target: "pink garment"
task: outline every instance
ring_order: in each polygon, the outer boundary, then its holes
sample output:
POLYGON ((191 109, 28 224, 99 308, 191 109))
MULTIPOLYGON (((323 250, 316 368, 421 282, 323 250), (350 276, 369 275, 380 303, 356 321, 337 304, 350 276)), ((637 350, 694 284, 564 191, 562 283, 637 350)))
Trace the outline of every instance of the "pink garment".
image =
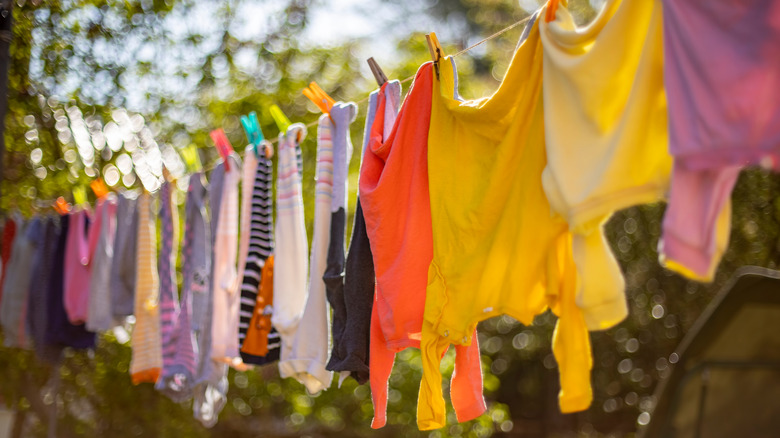
POLYGON ((91 224, 90 212, 86 210, 79 210, 71 214, 71 225, 68 230, 68 234, 66 242, 64 265, 64 306, 70 322, 75 325, 84 323, 87 318, 89 303, 91 271, 91 259, 97 243, 97 235, 101 225, 100 216, 91 224))
POLYGON ((780 19, 780 2, 768 0, 717 1, 707 0, 664 0, 665 81, 669 111, 669 148, 675 159, 669 203, 663 225, 663 236, 659 246, 662 261, 670 268, 692 278, 710 281, 727 244, 730 218, 730 195, 741 168, 752 165, 780 168, 780 19))

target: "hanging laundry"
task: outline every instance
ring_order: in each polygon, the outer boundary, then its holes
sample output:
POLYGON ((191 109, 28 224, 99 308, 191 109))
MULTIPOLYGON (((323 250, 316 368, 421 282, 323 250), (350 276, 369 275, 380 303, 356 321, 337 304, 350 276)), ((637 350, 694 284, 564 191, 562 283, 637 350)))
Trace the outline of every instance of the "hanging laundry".
MULTIPOLYGON (((304 305, 303 313, 290 344, 282 344, 283 352, 279 365, 280 375, 284 377, 292 377, 302 383, 310 394, 315 394, 330 386, 332 379, 332 373, 326 370, 329 341, 329 314, 326 301, 326 287, 323 278, 327 262, 327 254, 330 237, 331 207, 332 203, 334 170, 333 157, 333 124, 328 114, 322 114, 318 120, 314 226, 309 268, 308 292, 304 305)), ((284 269, 284 265, 279 264, 279 269, 284 269)), ((281 219, 277 223, 277 228, 281 223, 281 219)))
POLYGON ((155 217, 152 212, 150 193, 144 192, 139 196, 137 205, 138 213, 138 242, 137 247, 135 304, 134 308, 135 324, 131 338, 132 357, 130 364, 130 373, 133 384, 139 384, 145 382, 154 383, 158 380, 162 366, 162 357, 160 333, 159 300, 159 279, 157 270, 156 237, 155 217))
MULTIPOLYGON (((334 123, 333 140, 333 194, 331 204, 330 242, 328 249, 326 270, 323 277, 326 287, 328 301, 333 309, 333 330, 331 336, 335 338, 336 330, 343 337, 347 310, 344 299, 346 218, 349 164, 353 150, 350 135, 350 125, 355 120, 357 113, 357 106, 353 103, 346 104, 339 102, 331 110, 330 115, 334 123)), ((342 373, 339 384, 343 379, 349 373, 342 373)), ((337 341, 333 340, 330 344, 335 347, 337 341)), ((370 331, 366 329, 365 336, 369 335, 370 331)))
POLYGON ((81 324, 86 322, 88 312, 90 287, 92 246, 90 236, 94 220, 89 210, 81 209, 70 214, 71 219, 66 246, 64 280, 64 295, 65 307, 69 320, 74 324, 81 324))
MULTIPOLYGON (((226 363, 213 360, 212 349, 213 344, 212 340, 214 319, 215 267, 213 261, 215 257, 216 238, 222 211, 221 206, 223 200, 224 188, 228 171, 224 160, 217 165, 211 175, 209 194, 209 208, 211 214, 209 240, 209 271, 204 283, 207 287, 204 293, 193 293, 193 326, 197 331, 198 357, 198 369, 193 392, 193 416, 206 427, 213 427, 216 423, 219 415, 227 401, 228 382, 227 377, 228 367, 226 363)), ((235 154, 231 154, 225 159, 230 160, 229 166, 232 172, 240 172, 240 165, 235 154)))
POLYGON ((266 260, 262 268, 259 283, 259 289, 256 295, 256 302, 252 316, 247 328, 241 351, 244 362, 256 365, 262 365, 279 360, 281 345, 279 333, 272 327, 271 318, 273 311, 273 279, 274 257, 272 253, 266 260))
MULTIPOLYGON (((360 179, 360 196, 374 260, 377 280, 376 294, 372 310, 370 356, 370 381, 374 410, 373 428, 380 428, 386 423, 387 388, 396 352, 409 347, 419 347, 422 328, 428 267, 432 259, 431 208, 428 187, 428 129, 431 107, 433 64, 425 63, 417 72, 413 84, 389 133, 383 131, 394 114, 385 110, 387 83, 380 91, 376 118, 372 126, 371 139, 362 164, 360 179)), ((457 347, 455 372, 451 392, 452 403, 459 421, 468 421, 482 414, 486 408, 482 393, 482 384, 478 345, 473 341, 469 346, 457 347)), ((418 425, 424 430, 434 426, 429 420, 418 416, 418 425)))
POLYGON ((177 210, 173 205, 174 185, 169 181, 165 181, 160 188, 159 203, 159 210, 160 236, 161 242, 157 267, 160 287, 159 304, 159 315, 161 338, 162 364, 160 376, 155 385, 156 389, 164 391, 170 382, 170 377, 176 374, 171 372, 177 354, 177 338, 176 327, 181 309, 179 304, 175 273, 177 246, 177 229, 179 224, 177 210))
POLYGON ((307 135, 306 127, 302 124, 297 123, 289 126, 286 132, 280 133, 277 148, 277 170, 275 244, 275 268, 273 277, 274 305, 272 324, 281 335, 280 372, 282 368, 281 363, 289 359, 297 329, 305 308, 307 297, 308 253, 308 242, 304 216, 302 194, 302 160, 300 144, 307 135))
POLYGON ((53 251, 48 254, 51 259, 49 263, 51 267, 49 271, 50 275, 46 300, 47 306, 46 313, 47 317, 45 343, 53 347, 57 352, 64 347, 79 349, 95 348, 95 334, 86 330, 85 324, 72 324, 68 318, 64 305, 64 273, 66 248, 70 226, 75 226, 70 215, 65 215, 55 219, 58 223, 58 230, 54 232, 52 237, 56 240, 56 245, 53 251))
POLYGON ((134 310, 135 296, 138 225, 137 197, 133 193, 126 192, 119 195, 116 213, 116 231, 113 246, 113 257, 111 263, 110 283, 111 303, 112 313, 119 323, 127 316, 132 315, 134 310))
POLYGON ((659 243, 660 261, 668 268, 700 281, 711 281, 728 243, 731 217, 730 195, 741 169, 754 164, 780 170, 780 89, 777 85, 780 74, 780 58, 776 55, 780 42, 780 6, 775 2, 760 0, 725 2, 663 0, 664 76, 669 102, 669 149, 675 160, 668 206, 664 217, 662 238, 659 243))
POLYGON ((87 329, 91 331, 108 331, 117 324, 112 311, 110 277, 113 258, 113 247, 116 230, 117 216, 116 218, 117 200, 114 194, 110 194, 98 200, 94 215, 96 220, 91 229, 90 236, 96 240, 94 252, 91 258, 91 272, 89 302, 86 323, 87 329))
POLYGON ((216 231, 213 250, 212 268, 213 272, 212 282, 214 306, 212 325, 212 342, 211 353, 214 360, 221 361, 229 364, 240 363, 235 361, 240 358, 238 347, 238 332, 240 301, 238 274, 236 264, 237 259, 239 215, 238 184, 241 177, 241 163, 237 155, 231 154, 231 163, 226 169, 223 184, 220 204, 219 219, 216 231))
POLYGON ((37 245, 43 231, 40 219, 36 217, 26 223, 20 216, 14 219, 16 223, 16 230, 10 259, 8 263, 8 270, 3 285, 3 298, 0 302, 0 324, 3 328, 4 343, 6 347, 30 348, 26 314, 28 305, 29 288, 32 279, 31 272, 33 268, 32 264, 37 245))
MULTIPOLYGON (((243 363, 261 365, 279 360, 280 349, 279 334, 271 325, 271 319, 273 300, 273 285, 264 283, 263 273, 273 250, 272 195, 272 162, 262 153, 256 155, 255 148, 251 145, 246 149, 244 174, 241 239, 242 255, 239 265, 243 267, 239 329, 239 342, 243 363), (263 321, 262 327, 255 327, 258 321, 263 321), (254 173, 246 171, 254 167, 254 173)), ((267 280, 272 281, 270 274, 267 280)))
POLYGON ((624 290, 625 286, 620 269, 603 234, 603 226, 614 211, 636 205, 661 200, 668 188, 671 160, 667 150, 667 108, 663 82, 663 54, 660 1, 607 0, 593 23, 584 28, 578 28, 566 7, 566 1, 562 2, 552 22, 541 21, 539 26, 544 50, 544 115, 547 162, 542 178, 544 189, 553 211, 565 219, 573 233, 573 253, 578 275, 577 305, 581 308, 589 330, 608 329, 624 319, 628 312, 624 290))
POLYGON ((48 217, 44 216, 41 220, 41 232, 33 236, 32 243, 35 248, 31 263, 31 276, 27 306, 26 322, 36 355, 40 360, 50 363, 54 363, 58 357, 58 350, 46 342, 48 318, 48 298, 50 281, 53 268, 53 255, 57 246, 59 229, 59 218, 48 217))
POLYGON ((183 281, 178 313, 172 319, 167 340, 163 340, 163 369, 155 388, 176 402, 182 402, 191 398, 196 370, 196 336, 201 328, 194 324, 196 320, 193 316, 193 295, 201 296, 208 292, 207 281, 209 277, 209 237, 204 198, 206 193, 201 172, 190 176, 185 209, 185 228, 182 251, 181 270, 183 281))
POLYGON ((2 303, 3 286, 8 268, 8 264, 12 253, 12 245, 16 232, 16 222, 12 219, 10 220, 6 220, 3 228, 2 245, 2 249, 0 253, 0 259, 2 262, 2 268, 0 268, 0 303, 2 303))
MULTIPOLYGON (((370 318, 376 282, 374 272, 373 259, 360 200, 358 195, 351 239, 347 256, 343 281, 343 293, 335 293, 328 297, 333 309, 333 345, 327 369, 340 372, 340 385, 348 374, 362 384, 368 381, 369 373, 370 318)), ((385 89, 385 110, 392 117, 386 117, 384 133, 390 132, 400 104, 401 85, 399 81, 390 81, 385 89)), ((370 139, 371 127, 376 115, 379 90, 370 93, 364 131, 364 137, 361 153, 361 164, 370 139)))

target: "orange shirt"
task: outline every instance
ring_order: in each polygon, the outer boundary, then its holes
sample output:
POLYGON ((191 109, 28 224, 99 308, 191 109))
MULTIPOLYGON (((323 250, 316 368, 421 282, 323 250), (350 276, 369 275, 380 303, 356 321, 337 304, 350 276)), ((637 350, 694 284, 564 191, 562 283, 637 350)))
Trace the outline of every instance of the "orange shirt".
MULTIPOLYGON (((377 284, 372 316, 369 363, 371 388, 375 411, 372 427, 381 428, 386 422, 387 383, 392 369, 395 353, 409 347, 419 348, 423 321, 428 272, 433 253, 427 158, 428 132, 431 110, 433 68, 431 63, 425 63, 418 71, 413 84, 390 133, 384 133, 385 119, 393 116, 385 111, 385 86, 380 90, 377 114, 372 127, 370 139, 363 162, 359 181, 361 201, 374 260, 377 284)), ((457 347, 456 374, 461 377, 453 380, 451 396, 459 421, 467 421, 480 415, 486 410, 482 394, 482 384, 478 345, 474 342, 467 346, 457 347)))

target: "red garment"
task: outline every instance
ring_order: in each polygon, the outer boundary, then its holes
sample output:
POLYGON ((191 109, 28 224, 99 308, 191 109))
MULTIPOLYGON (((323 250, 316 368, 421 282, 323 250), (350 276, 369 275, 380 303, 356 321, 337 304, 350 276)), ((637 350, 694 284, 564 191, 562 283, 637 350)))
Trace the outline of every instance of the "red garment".
POLYGON ((5 280, 7 268, 12 252, 13 241, 16 233, 16 222, 8 218, 5 223, 2 240, 2 249, 0 256, 2 259, 2 271, 0 274, 0 303, 2 299, 2 290, 5 280))
MULTIPOLYGON (((408 347, 419 348, 423 321, 428 271, 433 255, 430 202, 428 188, 427 143, 431 109, 433 68, 431 63, 425 63, 418 71, 411 89, 386 140, 382 136, 385 123, 385 88, 380 89, 376 117, 372 126, 370 139, 363 162, 359 181, 361 201, 374 260, 377 283, 372 315, 369 363, 371 388, 375 412, 372 428, 381 428, 386 422, 387 385, 396 353, 408 347)), ((468 421, 482 414, 486 410, 482 392, 482 384, 478 342, 472 342, 470 346, 456 346, 456 369, 451 388, 451 399, 459 421, 468 421)))

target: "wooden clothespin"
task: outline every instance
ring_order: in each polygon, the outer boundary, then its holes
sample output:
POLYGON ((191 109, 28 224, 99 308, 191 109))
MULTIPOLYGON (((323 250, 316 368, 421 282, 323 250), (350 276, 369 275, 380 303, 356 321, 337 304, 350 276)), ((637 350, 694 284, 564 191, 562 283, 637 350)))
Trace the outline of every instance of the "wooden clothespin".
POLYGON ((64 198, 65 197, 59 196, 52 205, 52 206, 57 213, 63 216, 69 213, 71 206, 64 198))
POLYGON ((108 188, 102 179, 103 178, 97 178, 90 183, 90 186, 97 199, 101 199, 106 196, 109 192, 108 188))
POLYGON ((325 114, 329 114, 331 109, 335 104, 335 100, 325 93, 315 82, 311 82, 308 87, 302 90, 303 94, 307 97, 325 114))
POLYGON ((229 172, 230 168, 229 160, 228 158, 233 151, 233 148, 228 139, 223 129, 219 128, 210 132, 210 135, 225 165, 225 170, 229 172))
POLYGON ((270 106, 269 111, 277 126, 277 127, 281 133, 285 133, 287 129, 292 123, 283 112, 279 106, 275 104, 270 106))
MULTIPOLYGON (((254 151, 256 156, 260 157, 260 146, 265 143, 265 139, 261 130, 256 112, 252 111, 247 115, 241 117, 241 122, 248 140, 254 151)), ((268 151, 264 151, 267 156, 268 151)))
POLYGON ((444 52, 436 36, 435 32, 430 32, 432 33, 426 34, 426 39, 431 56, 434 63, 434 67, 437 79, 439 78, 439 62, 444 55, 444 52))
POLYGON ((389 80, 388 79, 373 57, 367 58, 367 62, 375 79, 377 83, 380 87, 389 80))
POLYGON ((547 6, 545 14, 545 21, 549 23, 550 22, 555 20, 557 9, 559 5, 559 0, 548 0, 547 6))

